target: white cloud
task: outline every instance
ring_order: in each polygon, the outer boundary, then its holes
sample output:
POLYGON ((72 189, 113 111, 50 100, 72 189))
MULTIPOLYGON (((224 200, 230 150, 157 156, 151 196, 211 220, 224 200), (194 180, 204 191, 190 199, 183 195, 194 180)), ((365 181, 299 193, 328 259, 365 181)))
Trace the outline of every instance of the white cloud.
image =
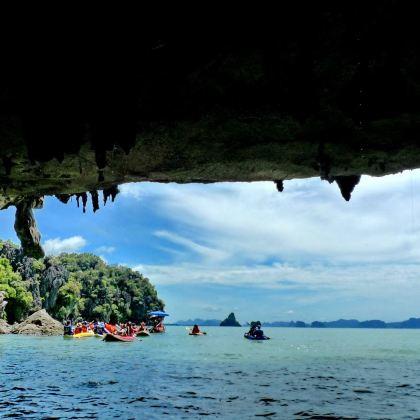
MULTIPOLYGON (((202 257, 202 263, 207 263, 208 259, 226 264, 263 263, 268 260, 283 260, 291 262, 307 261, 360 262, 417 262, 420 258, 420 171, 412 171, 397 175, 378 178, 364 177, 354 191, 352 200, 348 203, 342 198, 337 186, 317 179, 286 181, 284 193, 278 193, 273 182, 237 183, 226 183, 207 185, 152 184, 148 183, 125 186, 125 193, 133 196, 146 195, 156 212, 170 221, 174 228, 156 232, 157 236, 202 257)), ((192 256, 185 254, 185 262, 192 256)))
POLYGON ((207 259, 216 260, 221 260, 227 258, 228 254, 226 252, 202 245, 201 245, 194 241, 177 234, 172 233, 165 231, 157 231, 153 233, 157 237, 165 239, 175 244, 188 249, 193 252, 198 254, 207 259))
POLYGON ((101 246, 95 249, 95 251, 96 253, 101 254, 101 253, 110 254, 114 252, 116 248, 112 246, 101 246))
POLYGON ((59 238, 50 239, 46 240, 43 245, 46 255, 57 255, 61 253, 66 253, 77 252, 85 246, 86 246, 87 242, 83 237, 79 236, 75 236, 63 239, 59 238))
POLYGON ((254 287, 267 289, 288 291, 295 290, 316 290, 323 293, 331 291, 340 292, 350 295, 357 293, 367 293, 390 294, 417 290, 420 285, 420 264, 387 264, 335 265, 319 263, 302 266, 285 263, 275 263, 268 265, 217 267, 191 264, 171 265, 144 265, 132 267, 153 280, 153 284, 162 285, 189 284, 216 284, 230 286, 254 287))
POLYGON ((201 309, 205 312, 217 313, 221 311, 223 309, 218 306, 211 305, 207 304, 203 304, 205 305, 202 305, 200 309, 201 309))
POLYGON ((123 198, 132 199, 139 201, 143 199, 147 198, 156 194, 156 186, 161 184, 154 183, 148 182, 141 183, 131 183, 123 184, 118 186, 119 191, 119 199, 123 198))
POLYGON ((141 271, 157 285, 193 284, 197 286, 211 284, 238 287, 254 287, 267 290, 267 296, 277 296, 284 301, 283 313, 293 306, 301 315, 302 305, 325 308, 325 317, 333 304, 339 312, 347 305, 354 307, 362 301, 373 311, 372 301, 379 308, 379 299, 412 308, 420 297, 420 170, 378 178, 364 176, 356 187, 350 202, 343 200, 337 185, 314 179, 286 181, 284 192, 278 193, 273 182, 239 183, 227 183, 204 185, 152 184, 148 183, 127 187, 126 197, 147 197, 148 203, 157 215, 165 219, 165 230, 155 231, 155 237, 163 242, 155 247, 165 251, 166 264, 143 264, 141 271))

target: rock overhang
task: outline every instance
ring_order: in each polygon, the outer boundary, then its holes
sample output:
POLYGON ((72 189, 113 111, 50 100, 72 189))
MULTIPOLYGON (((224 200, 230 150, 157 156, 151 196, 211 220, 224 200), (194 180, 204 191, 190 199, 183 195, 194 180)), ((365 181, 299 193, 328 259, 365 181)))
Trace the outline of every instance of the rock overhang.
POLYGON ((73 193, 85 205, 89 192, 95 209, 99 207, 97 190, 115 198, 118 184, 137 181, 178 182, 258 181, 273 180, 282 191, 284 180, 318 176, 330 182, 336 181, 346 201, 362 174, 380 176, 420 167, 420 53, 417 41, 420 31, 408 7, 402 10, 394 1, 371 2, 362 8, 344 4, 307 6, 305 14, 298 7, 286 6, 277 20, 266 16, 266 26, 252 29, 250 15, 239 25, 225 18, 220 26, 195 19, 182 21, 183 32, 172 26, 158 27, 149 35, 137 34, 122 48, 104 44, 74 51, 64 47, 55 57, 40 53, 36 66, 16 67, 4 81, 0 96, 0 207, 17 206, 16 228, 28 253, 35 256, 42 254, 31 208, 41 205, 40 196, 54 195, 65 203, 73 193))

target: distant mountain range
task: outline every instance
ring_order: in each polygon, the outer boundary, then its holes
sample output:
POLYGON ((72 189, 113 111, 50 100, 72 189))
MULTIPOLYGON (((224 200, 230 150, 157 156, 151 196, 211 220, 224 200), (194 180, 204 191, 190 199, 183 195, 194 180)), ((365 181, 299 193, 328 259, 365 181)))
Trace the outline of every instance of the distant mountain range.
MULTIPOLYGON (((315 321, 311 323, 306 323, 302 321, 291 321, 287 322, 283 321, 266 322, 262 322, 262 327, 290 327, 313 328, 387 328, 410 329, 420 329, 420 318, 409 318, 408 320, 397 322, 385 322, 381 320, 375 320, 359 321, 355 319, 338 319, 340 320, 322 322, 320 321, 315 321)), ((198 319, 179 321, 172 325, 190 326, 196 324, 202 326, 220 326, 221 320, 211 319, 210 320, 198 319)), ((250 325, 248 323, 244 326, 250 325)))

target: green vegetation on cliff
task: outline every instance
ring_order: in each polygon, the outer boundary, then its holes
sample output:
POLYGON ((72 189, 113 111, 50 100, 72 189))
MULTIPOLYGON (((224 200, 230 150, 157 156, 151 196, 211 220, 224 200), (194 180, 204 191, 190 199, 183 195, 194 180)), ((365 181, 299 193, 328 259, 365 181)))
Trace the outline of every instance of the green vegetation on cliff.
POLYGON ((38 260, 24 256, 21 249, 9 241, 0 241, 0 291, 4 291, 8 302, 6 306, 5 315, 9 323, 20 321, 34 311, 44 308, 54 317, 58 319, 77 318, 79 317, 90 320, 95 318, 112 322, 118 322, 128 320, 139 322, 145 318, 147 312, 151 310, 164 309, 164 303, 158 298, 156 290, 146 277, 141 274, 126 267, 108 265, 99 257, 92 254, 63 254, 38 260))
POLYGON ((13 270, 12 266, 7 258, 1 257, 0 260, 0 291, 5 292, 4 296, 7 300, 8 304, 6 305, 5 312, 7 318, 9 322, 19 321, 27 312, 31 307, 33 303, 32 295, 28 290, 26 282, 23 281, 21 275, 13 270))

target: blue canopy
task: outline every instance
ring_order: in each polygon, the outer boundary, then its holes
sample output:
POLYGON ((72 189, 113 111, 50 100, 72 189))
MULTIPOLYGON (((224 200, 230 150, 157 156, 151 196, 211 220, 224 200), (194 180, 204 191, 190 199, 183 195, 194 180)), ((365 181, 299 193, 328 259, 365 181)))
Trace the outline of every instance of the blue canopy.
POLYGON ((147 314, 151 316, 155 316, 162 317, 169 316, 169 314, 163 311, 152 311, 147 314))

